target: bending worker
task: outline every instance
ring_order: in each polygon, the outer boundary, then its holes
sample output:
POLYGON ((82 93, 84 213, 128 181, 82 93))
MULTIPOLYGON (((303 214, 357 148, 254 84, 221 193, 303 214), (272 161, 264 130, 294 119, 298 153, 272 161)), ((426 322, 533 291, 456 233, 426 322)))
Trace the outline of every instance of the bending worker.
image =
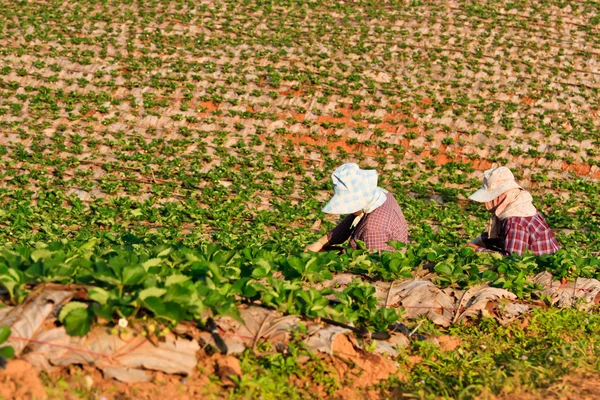
POLYGON ((349 214, 333 230, 305 249, 316 252, 320 251, 329 246, 342 244, 349 239, 352 248, 357 249, 356 240, 364 242, 367 248, 372 251, 394 251, 395 249, 386 243, 390 241, 398 241, 406 243, 408 239, 408 229, 406 220, 397 202, 391 193, 377 186, 378 176, 376 170, 361 170, 356 163, 348 163, 342 165, 333 172, 332 177, 334 188, 334 195, 321 211, 331 214, 349 214))
POLYGON ((517 184, 511 171, 506 166, 484 171, 483 187, 471 195, 469 199, 485 204, 487 210, 492 213, 488 231, 481 234, 468 245, 479 251, 494 251, 507 255, 513 253, 521 254, 526 250, 532 251, 535 255, 552 254, 557 252, 560 247, 548 224, 532 203, 532 195, 517 184))

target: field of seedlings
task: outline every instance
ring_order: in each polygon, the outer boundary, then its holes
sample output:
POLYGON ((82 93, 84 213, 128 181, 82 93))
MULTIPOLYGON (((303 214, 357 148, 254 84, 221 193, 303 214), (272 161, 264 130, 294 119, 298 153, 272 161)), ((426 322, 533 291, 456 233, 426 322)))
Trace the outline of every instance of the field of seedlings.
POLYGON ((347 0, 69 0, 0 1, 0 369, 0 398, 129 399, 169 396, 173 399, 389 398, 580 399, 600 397, 600 314, 600 16, 598 0, 347 0), (346 161, 379 171, 379 185, 393 193, 409 223, 410 244, 392 243, 398 252, 370 253, 363 248, 343 252, 304 253, 303 248, 335 226, 339 217, 320 212, 333 193, 331 172, 346 161), (563 249, 543 257, 477 253, 464 245, 483 231, 490 216, 483 205, 466 198, 480 187, 484 169, 508 165, 551 226, 563 249))

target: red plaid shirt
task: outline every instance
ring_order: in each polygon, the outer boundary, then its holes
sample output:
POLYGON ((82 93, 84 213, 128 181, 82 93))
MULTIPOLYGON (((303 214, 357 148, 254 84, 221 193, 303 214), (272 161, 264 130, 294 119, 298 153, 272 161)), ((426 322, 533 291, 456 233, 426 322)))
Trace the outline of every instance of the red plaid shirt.
POLYGON ((328 235, 329 245, 334 245, 341 244, 350 238, 350 244, 352 248, 357 249, 356 241, 359 240, 365 243, 366 247, 371 250, 378 250, 395 251, 395 249, 387 244, 388 241, 400 241, 406 243, 408 240, 408 226, 404 216, 397 202, 391 193, 387 193, 387 198, 384 203, 369 214, 364 215, 356 227, 352 230, 352 223, 356 217, 353 215, 349 215, 340 222, 328 235))
MULTIPOLYGON (((560 246, 543 216, 539 212, 535 215, 530 217, 509 217, 502 222, 502 227, 499 239, 502 249, 501 253, 506 255, 516 253, 520 255, 526 250, 532 251, 535 255, 554 254, 560 249, 560 246)), ((478 247, 477 251, 493 252, 494 251, 482 247, 478 247)), ((485 231, 481 236, 483 240, 487 239, 488 234, 485 231)))

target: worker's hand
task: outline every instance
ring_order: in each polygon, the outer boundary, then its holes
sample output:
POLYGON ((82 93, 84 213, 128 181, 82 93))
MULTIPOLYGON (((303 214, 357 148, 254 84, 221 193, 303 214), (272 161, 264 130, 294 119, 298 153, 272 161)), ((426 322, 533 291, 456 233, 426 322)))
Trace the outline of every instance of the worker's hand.
POLYGON ((318 252, 322 250, 323 246, 319 242, 315 242, 305 247, 304 251, 307 252, 311 251, 312 252, 318 252))
POLYGON ((466 245, 473 248, 477 250, 480 246, 479 246, 476 244, 472 242, 468 243, 466 245))
POLYGON ((328 240, 327 235, 324 235, 315 242, 307 246, 304 250, 306 252, 310 251, 314 252, 318 252, 322 250, 324 246, 328 243, 328 240))
POLYGON ((478 236, 469 243, 469 245, 473 244, 478 247, 485 247, 485 243, 482 238, 481 236, 482 235, 478 236))

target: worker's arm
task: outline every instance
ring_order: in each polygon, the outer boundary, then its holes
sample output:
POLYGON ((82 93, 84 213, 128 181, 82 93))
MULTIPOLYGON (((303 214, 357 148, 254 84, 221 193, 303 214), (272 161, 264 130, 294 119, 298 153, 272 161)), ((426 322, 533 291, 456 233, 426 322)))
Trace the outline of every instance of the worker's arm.
POLYGON ((325 245, 329 242, 328 237, 328 235, 324 235, 315 242, 305 247, 304 251, 306 252, 310 251, 314 252, 318 252, 322 250, 325 245))
POLYGON ((352 224, 356 216, 352 215, 348 215, 330 232, 326 235, 322 236, 319 240, 309 245, 305 249, 305 251, 309 251, 318 252, 322 250, 326 245, 336 245, 344 243, 345 241, 349 239, 352 233, 352 224))

